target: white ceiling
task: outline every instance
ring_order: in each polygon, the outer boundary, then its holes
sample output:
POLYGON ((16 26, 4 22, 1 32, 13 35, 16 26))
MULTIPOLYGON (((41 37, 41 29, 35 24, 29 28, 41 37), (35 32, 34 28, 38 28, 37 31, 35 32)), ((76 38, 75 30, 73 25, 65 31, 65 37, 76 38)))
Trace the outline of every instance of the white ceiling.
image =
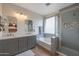
POLYGON ((48 6, 46 6, 46 3, 16 3, 14 4, 24 8, 36 13, 37 13, 44 16, 50 14, 54 12, 56 12, 63 8, 68 6, 72 4, 70 3, 52 3, 48 6))

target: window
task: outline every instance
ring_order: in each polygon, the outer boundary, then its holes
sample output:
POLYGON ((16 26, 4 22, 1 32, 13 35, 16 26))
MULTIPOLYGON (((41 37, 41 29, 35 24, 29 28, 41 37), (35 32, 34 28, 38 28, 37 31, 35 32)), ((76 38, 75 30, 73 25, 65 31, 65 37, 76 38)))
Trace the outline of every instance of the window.
POLYGON ((44 32, 45 33, 51 34, 55 34, 56 35, 58 31, 57 27, 58 29, 57 22, 58 22, 57 19, 58 21, 57 16, 52 16, 54 17, 48 18, 46 20, 44 32))

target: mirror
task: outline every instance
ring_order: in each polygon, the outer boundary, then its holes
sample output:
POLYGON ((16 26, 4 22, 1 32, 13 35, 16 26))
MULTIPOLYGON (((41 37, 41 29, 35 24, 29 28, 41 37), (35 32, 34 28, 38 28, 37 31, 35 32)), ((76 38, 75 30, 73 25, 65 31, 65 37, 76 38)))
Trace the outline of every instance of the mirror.
POLYGON ((33 30, 33 24, 32 20, 25 20, 25 31, 30 32, 34 31, 33 30))
POLYGON ((15 17, 7 16, 8 20, 8 32, 16 32, 17 30, 17 19, 15 17))
POLYGON ((15 17, 9 16, 5 16, 1 17, 0 15, 0 31, 5 32, 10 32, 8 33, 12 32, 16 32, 17 30, 17 19, 15 17))

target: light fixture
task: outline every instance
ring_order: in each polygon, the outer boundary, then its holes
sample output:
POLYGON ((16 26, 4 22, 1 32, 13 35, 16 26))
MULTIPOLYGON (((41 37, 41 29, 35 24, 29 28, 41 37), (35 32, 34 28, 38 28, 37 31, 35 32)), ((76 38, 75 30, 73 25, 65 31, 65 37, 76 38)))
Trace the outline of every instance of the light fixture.
POLYGON ((27 16, 22 12, 16 12, 16 16, 22 18, 23 19, 27 19, 27 16))
POLYGON ((44 5, 48 6, 52 4, 51 3, 47 3, 44 5))

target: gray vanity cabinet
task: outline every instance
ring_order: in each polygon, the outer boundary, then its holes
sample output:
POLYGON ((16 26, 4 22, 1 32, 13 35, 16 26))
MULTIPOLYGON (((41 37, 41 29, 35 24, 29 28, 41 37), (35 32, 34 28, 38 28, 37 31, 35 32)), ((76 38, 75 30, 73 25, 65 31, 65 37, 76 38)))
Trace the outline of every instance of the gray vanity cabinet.
POLYGON ((2 47, 3 51, 2 52, 4 56, 7 55, 13 55, 17 53, 18 53, 18 40, 12 39, 5 39, 7 40, 2 40, 2 47))
POLYGON ((0 56, 3 55, 3 40, 1 40, 0 43, 0 56))
MULTIPOLYGON (((7 47, 8 45, 10 55, 14 55, 14 54, 18 53, 18 40, 13 39, 9 39, 11 40, 8 40, 7 45, 8 43, 7 47)), ((5 49, 6 51, 6 48, 5 49)))
POLYGON ((18 42, 19 46, 18 45, 19 49, 18 48, 19 52, 22 52, 28 50, 27 46, 27 42, 28 38, 26 37, 21 37, 23 38, 19 38, 19 44, 18 42))
POLYGON ((23 37, 19 39, 19 52, 27 51, 28 50, 34 47, 35 47, 36 43, 36 36, 30 36, 26 37, 23 37))
POLYGON ((0 56, 6 56, 15 55, 22 52, 26 51, 34 47, 35 47, 36 43, 36 36, 29 36, 25 37, 13 38, 8 39, 0 40, 0 56))
POLYGON ((30 49, 34 47, 35 47, 36 43, 36 36, 32 36, 28 37, 28 49, 30 49))

